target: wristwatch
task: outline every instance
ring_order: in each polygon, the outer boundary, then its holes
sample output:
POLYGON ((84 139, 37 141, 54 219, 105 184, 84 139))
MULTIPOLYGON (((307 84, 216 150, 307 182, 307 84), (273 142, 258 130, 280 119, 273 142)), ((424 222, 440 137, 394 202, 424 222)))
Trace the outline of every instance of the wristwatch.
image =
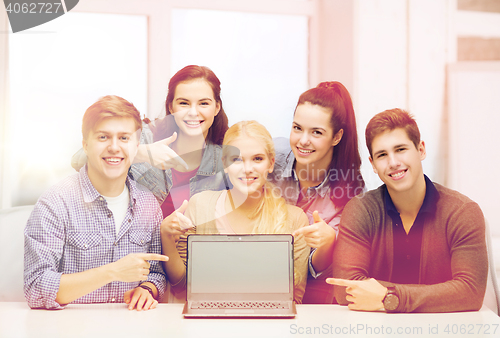
POLYGON ((384 308, 387 312, 393 312, 398 308, 399 304, 399 298, 396 291, 395 287, 387 287, 387 292, 382 302, 383 302, 384 308))

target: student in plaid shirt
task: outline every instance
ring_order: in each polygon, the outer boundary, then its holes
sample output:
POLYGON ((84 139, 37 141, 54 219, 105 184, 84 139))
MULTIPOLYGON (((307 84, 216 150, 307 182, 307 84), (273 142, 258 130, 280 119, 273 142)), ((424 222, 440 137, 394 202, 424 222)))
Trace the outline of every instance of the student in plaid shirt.
POLYGON ((135 183, 126 176, 138 149, 141 126, 140 114, 132 104, 118 96, 105 96, 88 108, 83 117, 83 146, 89 162, 76 174, 67 178, 43 194, 36 204, 25 228, 25 253, 24 290, 29 306, 33 308, 62 309, 66 304, 77 303, 126 302, 129 309, 148 310, 156 307, 158 299, 162 297, 165 290, 166 280, 159 261, 167 261, 168 257, 161 255, 159 231, 162 215, 158 202, 152 194, 138 189, 135 183))

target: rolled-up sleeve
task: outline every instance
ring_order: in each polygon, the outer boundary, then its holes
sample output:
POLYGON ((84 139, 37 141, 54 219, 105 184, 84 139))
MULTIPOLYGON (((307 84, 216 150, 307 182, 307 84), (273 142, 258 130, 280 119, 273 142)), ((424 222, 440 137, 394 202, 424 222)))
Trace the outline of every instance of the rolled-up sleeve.
POLYGON ((25 239, 24 254, 24 293, 29 306, 33 308, 60 309, 64 307, 56 302, 56 298, 62 273, 58 271, 59 263, 63 254, 64 242, 64 222, 57 213, 56 200, 39 199, 27 223, 24 235, 25 239))

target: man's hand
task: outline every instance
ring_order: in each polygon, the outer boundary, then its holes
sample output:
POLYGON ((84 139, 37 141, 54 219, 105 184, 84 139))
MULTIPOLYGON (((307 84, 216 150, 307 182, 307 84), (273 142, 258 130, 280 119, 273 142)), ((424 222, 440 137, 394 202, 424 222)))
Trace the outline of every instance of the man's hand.
POLYGON ((141 287, 137 287, 124 293, 124 303, 129 304, 128 309, 132 311, 135 307, 139 311, 143 310, 145 311, 156 308, 158 301, 156 301, 150 293, 150 292, 141 287))
POLYGON ((177 137, 177 133, 175 131, 173 135, 165 139, 156 142, 152 144, 140 144, 139 149, 138 156, 136 157, 137 161, 142 162, 147 161, 153 166, 163 170, 170 169, 170 168, 179 169, 183 168, 187 170, 188 166, 184 160, 173 150, 168 146, 175 141, 177 137))
POLYGON ((180 236, 186 232, 190 228, 194 227, 190 219, 183 215, 188 205, 188 201, 184 200, 182 205, 163 220, 160 227, 161 235, 172 239, 176 242, 179 240, 180 236))
POLYGON ((346 300, 351 302, 348 306, 350 310, 371 311, 376 311, 384 307, 382 302, 387 292, 387 288, 382 285, 376 280, 372 278, 364 280, 350 280, 335 278, 327 278, 326 282, 330 284, 341 286, 346 286, 346 291, 347 293, 346 300))
POLYGON ((325 245, 333 245, 336 237, 334 228, 332 228, 321 219, 317 210, 313 212, 314 224, 300 228, 293 232, 293 236, 297 239, 301 238, 303 236, 308 246, 313 248, 317 248, 321 247, 325 245))
POLYGON ((168 257, 163 255, 150 253, 131 253, 115 262, 108 264, 112 277, 113 281, 132 282, 136 282, 146 280, 149 274, 150 263, 147 260, 168 261, 168 257))

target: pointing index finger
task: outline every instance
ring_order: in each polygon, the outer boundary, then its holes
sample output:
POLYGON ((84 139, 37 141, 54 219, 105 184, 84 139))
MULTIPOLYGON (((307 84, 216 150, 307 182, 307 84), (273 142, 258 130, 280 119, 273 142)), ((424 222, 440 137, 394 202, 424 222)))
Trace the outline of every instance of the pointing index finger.
POLYGON ((168 261, 169 259, 169 257, 164 255, 151 253, 141 253, 143 254, 138 254, 140 258, 144 259, 145 260, 164 261, 168 261))
POLYGON ((347 286, 345 287, 354 286, 356 283, 356 281, 349 280, 337 278, 327 278, 326 281, 329 285, 330 284, 341 286, 347 286))

